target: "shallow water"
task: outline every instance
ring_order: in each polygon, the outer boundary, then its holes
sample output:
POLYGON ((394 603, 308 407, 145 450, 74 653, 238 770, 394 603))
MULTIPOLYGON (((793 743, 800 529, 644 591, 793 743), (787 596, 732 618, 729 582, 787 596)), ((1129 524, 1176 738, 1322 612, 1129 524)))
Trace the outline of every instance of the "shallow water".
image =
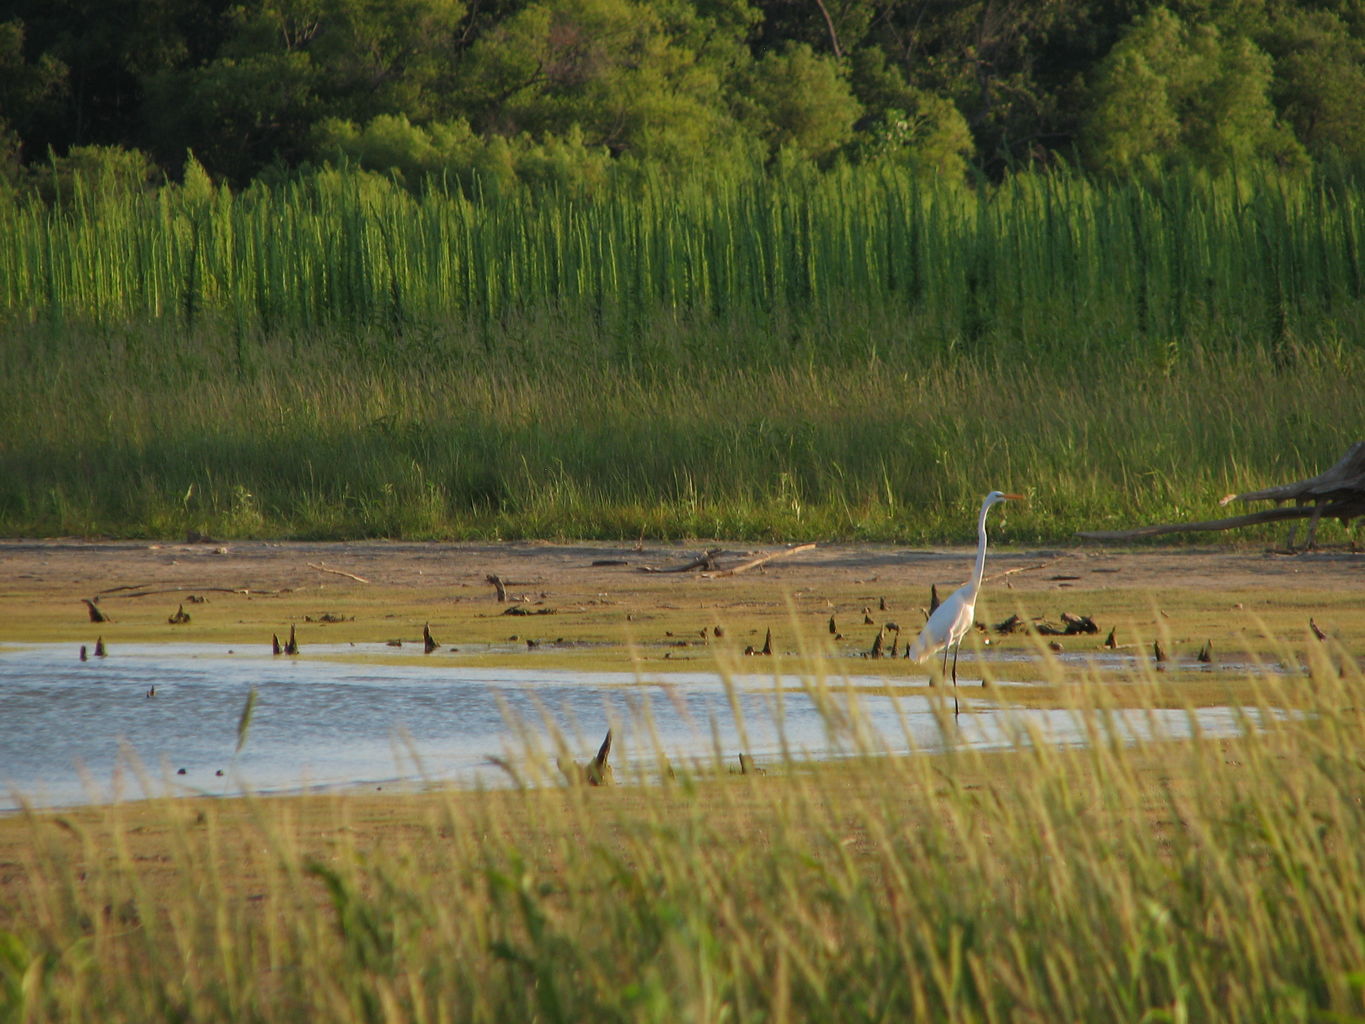
MULTIPOLYGON (((554 758, 556 733, 580 763, 591 758, 608 727, 615 729, 612 761, 620 778, 657 767, 660 748, 671 761, 734 764, 741 749, 770 765, 792 756, 830 758, 860 751, 943 750, 949 745, 1004 747, 1027 741, 1030 727, 1057 744, 1084 742, 1085 724, 1065 710, 1012 710, 973 704, 970 686, 961 690, 963 714, 956 726, 932 709, 946 694, 925 687, 923 696, 848 695, 841 677, 821 699, 816 681, 798 676, 751 675, 734 679, 733 692, 711 673, 659 675, 476 668, 414 656, 412 664, 358 663, 345 657, 389 652, 313 646, 301 657, 278 657, 213 645, 119 645, 106 657, 80 662, 71 645, 23 645, 0 649, 0 812, 29 805, 62 806, 168 794, 230 794, 349 787, 378 788, 434 782, 504 786, 511 777, 490 758, 500 758, 532 779, 536 748, 554 758), (252 687, 259 693, 245 743, 237 752, 238 722, 252 687)), ((1242 717, 1232 708, 1133 713, 1116 724, 1125 736, 1236 734, 1242 717)), ((880 686, 882 676, 850 676, 851 688, 880 686)))

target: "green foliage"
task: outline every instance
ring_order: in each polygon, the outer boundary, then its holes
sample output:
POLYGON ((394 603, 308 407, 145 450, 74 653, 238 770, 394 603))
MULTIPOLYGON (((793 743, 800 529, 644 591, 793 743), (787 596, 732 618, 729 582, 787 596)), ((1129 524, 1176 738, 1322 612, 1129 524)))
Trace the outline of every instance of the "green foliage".
POLYGON ((1139 172, 1149 180, 1181 164, 1220 173, 1264 165, 1293 170, 1307 165, 1301 145, 1278 122, 1270 97, 1272 62, 1246 35, 1227 35, 1211 24, 1189 24, 1160 6, 1138 20, 1096 69, 1083 135, 1087 159, 1096 170, 1117 175, 1139 172))
POLYGON ((866 134, 862 155, 865 160, 887 162, 894 166, 907 165, 917 177, 937 178, 946 182, 965 181, 972 150, 971 134, 966 122, 950 102, 928 95, 911 96, 914 105, 910 111, 890 108, 866 134))
POLYGON ((1343 157, 1357 166, 1365 159, 1365 106, 1359 99, 1365 92, 1365 38, 1359 17, 1354 34, 1344 19, 1335 11, 1278 5, 1268 30, 1260 37, 1262 46, 1275 58, 1275 79, 1271 89, 1284 121, 1293 126, 1295 136, 1315 158, 1343 157))
POLYGON ((1282 339, 1361 295, 1362 208, 1356 188, 1330 179, 1293 183, 1243 172, 1237 181, 1205 182, 1190 172, 1168 176, 1154 192, 1133 184, 1101 188, 1070 174, 1018 175, 996 187, 969 191, 953 180, 931 181, 914 160, 881 160, 815 175, 795 157, 767 177, 743 167, 687 190, 651 177, 619 179, 578 139, 484 143, 460 125, 429 132, 398 120, 357 128, 335 123, 335 148, 385 169, 447 182, 414 195, 372 174, 325 171, 273 188, 216 192, 211 207, 182 190, 138 191, 144 161, 117 162, 98 179, 86 177, 75 212, 11 202, 0 206, 0 315, 10 319, 112 325, 201 318, 239 332, 310 329, 325 325, 401 334, 417 326, 465 325, 477 334, 510 317, 551 309, 591 319, 622 340, 624 358, 642 356, 638 324, 663 317, 810 318, 852 299, 871 308, 905 312, 915 343, 936 350, 963 344, 972 352, 996 334, 1046 354, 1060 324, 1077 337, 1182 338, 1202 323, 1220 339, 1235 329, 1282 339), (559 197, 519 189, 520 180, 554 184, 559 197))
POLYGON ((275 0, 247 5, 215 0, 110 0, 92 15, 88 0, 14 0, 0 28, 0 132, 8 152, 33 164, 83 145, 115 146, 150 153, 167 173, 192 149, 212 176, 241 187, 254 180, 276 181, 339 150, 358 148, 362 163, 412 179, 428 163, 465 166, 480 152, 489 182, 595 180, 594 154, 604 151, 630 174, 681 181, 752 161, 832 163, 893 150, 923 171, 956 176, 963 157, 996 181, 1018 166, 1069 159, 1078 146, 1105 172, 1150 174, 1177 165, 1222 170, 1260 162, 1297 171, 1309 161, 1362 160, 1365 128, 1356 98, 1364 85, 1365 22, 1349 9, 1296 0, 1180 4, 996 3, 921 4, 856 1, 799 5, 775 0, 501 0, 471 4, 456 0, 275 0))
POLYGON ((111 204, 130 200, 135 195, 151 192, 151 186, 158 176, 156 165, 143 152, 116 147, 85 146, 73 147, 67 155, 59 157, 54 155, 46 166, 35 166, 30 171, 31 187, 47 201, 69 200, 83 196, 111 204))
POLYGON ((447 111, 438 94, 447 85, 448 53, 465 8, 456 0, 405 0, 381 5, 362 0, 275 0, 269 3, 231 8, 225 37, 214 58, 201 65, 162 68, 145 77, 146 104, 156 131, 152 143, 164 152, 191 147, 216 170, 234 180, 245 181, 270 162, 298 163, 308 155, 305 141, 313 124, 326 117, 344 116, 365 121, 381 114, 427 117, 447 111))
POLYGON ((794 43, 779 52, 769 52, 756 61, 742 93, 742 115, 764 141, 771 154, 791 149, 801 159, 820 161, 831 157, 853 137, 853 124, 863 111, 852 93, 844 73, 835 60, 816 54, 806 44, 794 43))
POLYGON ((349 122, 331 118, 320 123, 314 133, 317 155, 389 175, 409 187, 456 185, 468 196, 491 196, 514 192, 519 185, 536 190, 586 196, 603 187, 612 174, 612 160, 605 147, 589 147, 576 124, 563 137, 548 135, 538 141, 525 134, 513 137, 475 135, 466 121, 436 122, 424 127, 413 125, 403 116, 379 115, 361 129, 349 122))
POLYGON ((546 0, 525 6, 472 45, 459 72, 478 129, 500 135, 567 138, 576 130, 589 148, 606 147, 611 153, 676 171, 691 168, 735 151, 739 141, 735 125, 726 113, 721 72, 688 44, 701 27, 693 14, 674 25, 669 16, 685 14, 684 6, 657 6, 625 0, 546 0))
POLYGON ((59 98, 67 87, 67 67, 50 53, 41 54, 36 61, 30 61, 25 52, 25 24, 20 20, 0 21, 0 131, 30 132, 45 119, 55 116, 59 98))
POLYGON ((307 54, 290 50, 219 58, 199 69, 162 72, 146 81, 146 104, 156 130, 151 142, 160 151, 193 149, 219 174, 242 184, 273 161, 297 162, 305 155, 300 140, 306 138, 308 127, 320 113, 315 91, 315 71, 307 54))

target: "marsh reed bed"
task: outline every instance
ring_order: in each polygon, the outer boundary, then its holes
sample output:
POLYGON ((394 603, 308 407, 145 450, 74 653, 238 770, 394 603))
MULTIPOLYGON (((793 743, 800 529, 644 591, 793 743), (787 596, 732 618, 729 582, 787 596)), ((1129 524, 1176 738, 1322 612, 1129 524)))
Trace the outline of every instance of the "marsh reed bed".
MULTIPOLYGON (((1354 1020, 1365 1014, 1365 863, 1357 838, 1365 825, 1358 740, 1365 685, 1355 660, 1320 643, 1284 656, 1307 659, 1307 674, 1244 679, 1247 733, 1238 740, 1124 743, 1104 685, 1075 685, 1073 711, 1089 724, 1085 748, 1059 749, 1024 731, 1013 751, 885 755, 835 764, 769 763, 767 775, 732 776, 721 763, 660 772, 659 752, 638 749, 613 788, 545 784, 506 791, 206 802, 164 799, 0 821, 7 863, 0 881, 0 1017, 7 1020, 694 1021, 1293 1021, 1354 1020)), ((826 695, 832 731, 849 731, 837 693, 826 695)))
MULTIPOLYGON (((1315 324, 1365 296, 1365 202, 1350 180, 1207 182, 1178 177, 1157 190, 1130 183, 1103 186, 1062 173, 1021 174, 980 189, 922 183, 889 169, 845 169, 821 175, 740 175, 694 188, 626 183, 588 198, 527 193, 475 198, 433 187, 417 197, 374 177, 322 173, 274 188, 259 184, 238 195, 209 185, 134 193, 79 183, 58 205, 12 202, 0 205, 0 312, 20 320, 120 325, 171 320, 191 330, 202 318, 253 334, 316 328, 471 322, 484 332, 504 318, 547 307, 570 321, 587 318, 610 325, 627 359, 635 342, 645 363, 658 361, 636 329, 658 317, 783 315, 800 319, 851 302, 906 314, 905 328, 884 340, 887 350, 924 355, 1002 335, 1033 349, 1074 357, 1113 350, 1117 338, 1184 339, 1193 327, 1256 340, 1315 324)), ((832 337, 822 362, 860 361, 866 354, 857 340, 832 337)), ((740 358, 767 355, 763 337, 754 336, 740 358)))
POLYGON ((1057 538, 1075 529, 1207 508, 1212 478, 1224 492, 1315 473, 1358 438, 1361 360, 1365 204, 1350 178, 1214 183, 1179 177, 1156 189, 1039 172, 968 190, 865 167, 811 175, 737 176, 691 189, 627 182, 590 196, 520 194, 472 198, 436 187, 416 196, 378 178, 333 172, 237 193, 202 182, 139 193, 80 183, 58 203, 0 202, 0 395, 0 532, 357 536, 693 535, 961 539, 960 500, 1000 481, 1041 490, 1024 535, 1057 538))

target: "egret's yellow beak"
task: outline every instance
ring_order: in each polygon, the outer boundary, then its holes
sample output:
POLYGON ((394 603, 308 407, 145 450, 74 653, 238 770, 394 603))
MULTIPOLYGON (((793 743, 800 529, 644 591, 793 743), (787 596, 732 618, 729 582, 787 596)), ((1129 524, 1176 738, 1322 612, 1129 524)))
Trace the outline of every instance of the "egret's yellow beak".
POLYGON ((1003 493, 1003 498, 1011 500, 1027 500, 1026 496, 1022 494, 1012 493, 1003 493))

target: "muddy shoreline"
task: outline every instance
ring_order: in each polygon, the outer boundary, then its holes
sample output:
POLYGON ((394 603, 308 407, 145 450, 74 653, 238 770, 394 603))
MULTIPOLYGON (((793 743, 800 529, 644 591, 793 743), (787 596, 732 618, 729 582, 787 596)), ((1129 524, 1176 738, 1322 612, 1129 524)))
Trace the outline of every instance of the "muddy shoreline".
MULTIPOLYGON (((556 583, 573 587, 633 587, 649 581, 702 577, 703 573, 648 573, 643 568, 676 569, 704 551, 717 550, 720 569, 783 551, 783 545, 746 545, 712 541, 634 545, 586 542, 430 543, 382 541, 340 542, 164 542, 0 539, 0 577, 4 600, 66 592, 86 596, 111 587, 144 585, 226 587, 263 591, 308 588, 358 575, 375 586, 404 587, 481 584, 494 572, 514 584, 556 583)), ((1115 549, 1079 547, 990 550, 987 577, 1011 569, 1010 586, 1016 589, 1055 589, 1065 582, 1086 589, 1145 588, 1179 589, 1314 588, 1328 590, 1365 588, 1365 554, 1339 549, 1289 555, 1258 549, 1228 547, 1115 549)), ((794 586, 833 585, 876 580, 895 586, 914 587, 961 576, 973 553, 971 548, 920 549, 885 545, 825 543, 750 571, 794 586)))

